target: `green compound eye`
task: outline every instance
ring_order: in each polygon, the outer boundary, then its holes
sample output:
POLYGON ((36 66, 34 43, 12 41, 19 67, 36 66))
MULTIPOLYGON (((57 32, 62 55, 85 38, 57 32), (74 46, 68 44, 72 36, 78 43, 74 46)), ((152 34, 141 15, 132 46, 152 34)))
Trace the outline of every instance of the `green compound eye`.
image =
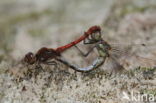
POLYGON ((96 32, 92 34, 91 37, 92 39, 97 40, 101 39, 101 34, 98 32, 96 32))

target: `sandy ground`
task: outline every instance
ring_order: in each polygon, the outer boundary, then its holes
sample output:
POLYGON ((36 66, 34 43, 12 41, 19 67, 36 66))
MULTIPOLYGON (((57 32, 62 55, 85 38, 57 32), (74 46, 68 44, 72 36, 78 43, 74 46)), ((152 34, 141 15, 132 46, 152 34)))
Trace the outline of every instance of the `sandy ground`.
MULTIPOLYGON (((0 103, 136 103, 150 102, 152 103, 156 102, 156 35, 156 1, 154 0, 99 0, 81 0, 77 1, 67 0, 15 0, 10 1, 8 0, 0 1, 0 69, 0 103), (122 73, 113 74, 113 73, 109 71, 108 64, 106 63, 96 70, 89 73, 79 73, 74 71, 62 64, 58 62, 58 68, 51 66, 43 65, 43 71, 37 71, 34 66, 29 66, 29 69, 20 62, 26 53, 30 51, 35 52, 42 47, 50 47, 55 48, 71 42, 80 36, 92 25, 100 25, 102 29, 103 38, 111 44, 123 50, 127 47, 131 47, 128 51, 141 57, 139 59, 134 56, 128 56, 130 57, 122 56, 119 61, 124 66, 126 70, 122 73), (141 44, 146 43, 146 47, 138 45, 136 46, 130 44, 141 44), (142 99, 142 95, 147 95, 147 98, 142 99), (129 97, 125 99, 125 95, 129 97)), ((71 62, 79 65, 80 66, 87 66, 97 56, 95 50, 89 57, 85 58, 81 57, 76 48, 72 48, 63 53, 63 57, 71 62)), ((88 46, 84 46, 81 42, 79 45, 85 51, 87 51, 88 46)))

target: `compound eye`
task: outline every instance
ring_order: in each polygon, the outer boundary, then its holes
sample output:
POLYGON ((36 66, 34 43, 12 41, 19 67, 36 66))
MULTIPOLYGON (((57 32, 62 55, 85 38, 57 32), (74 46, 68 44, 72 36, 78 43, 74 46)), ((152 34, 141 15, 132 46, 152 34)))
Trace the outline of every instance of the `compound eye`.
POLYGON ((92 33, 91 37, 93 38, 91 39, 95 39, 98 40, 101 36, 100 32, 94 32, 95 33, 92 33))
POLYGON ((96 34, 97 35, 101 36, 99 35, 101 35, 101 31, 97 31, 96 34))
POLYGON ((30 52, 26 54, 24 58, 24 61, 29 64, 34 64, 35 60, 34 54, 31 52, 30 52))
POLYGON ((29 53, 30 57, 33 57, 33 53, 29 53))
POLYGON ((31 52, 30 52, 26 54, 26 57, 29 58, 33 58, 34 54, 31 52))

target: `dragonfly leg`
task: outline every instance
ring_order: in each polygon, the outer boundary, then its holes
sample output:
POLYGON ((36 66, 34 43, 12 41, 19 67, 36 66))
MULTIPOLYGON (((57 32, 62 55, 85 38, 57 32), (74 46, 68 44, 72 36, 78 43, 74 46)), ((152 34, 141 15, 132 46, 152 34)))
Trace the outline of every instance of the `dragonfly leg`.
POLYGON ((83 44, 92 44, 96 43, 96 41, 92 39, 91 40, 88 36, 87 38, 83 40, 83 44))
POLYGON ((55 68, 58 68, 58 66, 56 62, 57 61, 47 61, 43 63, 49 65, 54 65, 55 68))
POLYGON ((41 71, 44 72, 44 70, 40 64, 41 63, 37 63, 35 67, 34 75, 36 79, 37 76, 41 71))
POLYGON ((40 63, 37 63, 35 67, 35 69, 39 70, 43 70, 42 65, 41 67, 40 63))
POLYGON ((79 51, 82 56, 86 57, 92 52, 95 47, 95 46, 90 49, 87 53, 85 53, 79 48, 77 48, 79 47, 75 45, 76 49, 79 51))

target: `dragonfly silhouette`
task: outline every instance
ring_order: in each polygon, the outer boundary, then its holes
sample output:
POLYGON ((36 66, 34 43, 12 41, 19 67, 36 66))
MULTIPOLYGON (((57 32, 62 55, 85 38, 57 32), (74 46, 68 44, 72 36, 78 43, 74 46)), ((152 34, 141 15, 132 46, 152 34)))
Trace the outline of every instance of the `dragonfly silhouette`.
POLYGON ((84 32, 84 35, 83 35, 74 41, 64 46, 59 47, 55 49, 51 48, 48 48, 44 47, 38 50, 36 54, 34 54, 31 52, 27 53, 24 58, 24 62, 28 64, 29 65, 38 64, 35 66, 41 67, 40 63, 41 65, 41 63, 44 64, 50 65, 54 65, 58 64, 54 61, 54 59, 57 60, 61 61, 58 59, 56 59, 61 57, 61 53, 62 53, 66 50, 70 48, 83 40, 84 40, 90 35, 94 33, 98 33, 101 34, 101 28, 98 26, 93 26, 89 28, 87 32, 84 32))
MULTIPOLYGON (((127 53, 130 51, 125 50, 121 50, 119 49, 121 48, 116 45, 111 45, 104 40, 101 35, 101 33, 96 32, 94 33, 93 33, 83 40, 83 42, 85 45, 90 44, 94 44, 94 45, 87 53, 83 53, 76 45, 74 45, 78 50, 82 56, 87 57, 93 50, 95 48, 97 49, 98 53, 99 56, 94 60, 92 64, 86 67, 78 67, 77 65, 70 63, 66 60, 63 58, 57 58, 57 60, 61 62, 71 68, 77 71, 82 72, 88 72, 93 70, 99 67, 103 64, 107 65, 108 68, 116 72, 119 71, 121 71, 125 69, 124 66, 119 63, 118 60, 121 56, 124 56, 129 58, 131 56, 135 57, 136 60, 140 61, 140 64, 143 64, 147 62, 154 62, 154 66, 156 66, 156 60, 154 60, 138 56, 134 54, 127 53), (106 61, 107 59, 107 63, 105 63, 106 61)), ((135 44, 132 46, 147 46, 144 44, 135 44)))

